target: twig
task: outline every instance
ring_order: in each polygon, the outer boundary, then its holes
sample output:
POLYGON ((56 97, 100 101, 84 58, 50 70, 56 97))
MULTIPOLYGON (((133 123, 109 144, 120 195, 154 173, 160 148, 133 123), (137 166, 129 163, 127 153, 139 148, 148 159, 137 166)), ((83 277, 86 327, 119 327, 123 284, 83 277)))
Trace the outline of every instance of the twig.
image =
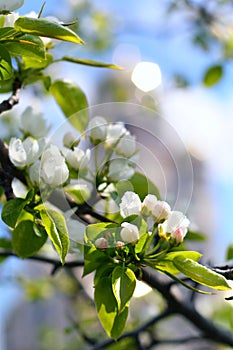
POLYGON ((17 103, 18 105, 19 99, 19 94, 22 84, 22 83, 19 78, 16 77, 13 83, 12 90, 12 94, 8 99, 1 102, 0 105, 0 114, 6 111, 11 110, 17 103))

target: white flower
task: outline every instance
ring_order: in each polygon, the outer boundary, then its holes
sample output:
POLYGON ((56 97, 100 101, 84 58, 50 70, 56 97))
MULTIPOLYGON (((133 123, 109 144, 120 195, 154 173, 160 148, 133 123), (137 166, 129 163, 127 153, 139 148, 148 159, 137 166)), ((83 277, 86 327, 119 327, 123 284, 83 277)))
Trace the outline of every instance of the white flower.
POLYGON ((122 135, 126 133, 127 130, 122 122, 119 122, 115 124, 109 124, 107 128, 107 134, 105 142, 105 146, 107 149, 112 147, 118 141, 122 135))
POLYGON ((152 210, 152 215, 156 220, 156 222, 158 222, 162 220, 167 219, 171 211, 170 205, 166 202, 164 201, 160 201, 158 200, 155 204, 152 210))
POLYGON ((71 132, 67 132, 67 134, 66 132, 63 138, 63 143, 65 147, 70 148, 77 146, 79 142, 80 141, 76 139, 78 138, 71 132))
POLYGON ((0 0, 0 11, 5 11, 5 10, 9 11, 13 11, 19 8, 24 4, 24 0, 0 0))
POLYGON ((126 157, 129 158, 135 153, 136 149, 136 138, 127 131, 123 137, 120 140, 116 147, 115 151, 116 153, 126 157))
POLYGON ((109 181, 117 182, 123 180, 127 180, 133 176, 135 171, 133 167, 129 164, 128 160, 124 159, 115 159, 110 162, 108 177, 109 181))
POLYGON ((76 170, 85 169, 87 166, 90 160, 90 152, 89 148, 85 153, 82 149, 77 148, 73 150, 67 150, 65 153, 65 158, 67 162, 72 168, 76 170))
POLYGON ((141 211, 141 201, 138 195, 135 193, 131 191, 126 191, 121 200, 120 207, 120 213, 123 218, 125 218, 131 215, 139 215, 141 211))
POLYGON ((65 161, 65 159, 61 154, 57 146, 53 145, 50 145, 43 153, 42 159, 41 162, 41 177, 45 183, 46 184, 51 186, 54 187, 61 185, 65 182, 66 182, 69 176, 69 171, 65 161))
POLYGON ((14 27, 14 25, 15 21, 19 18, 19 14, 17 13, 11 13, 5 16, 4 17, 4 22, 3 27, 14 27))
POLYGON ((97 144, 105 140, 107 131, 107 122, 105 118, 98 116, 97 116, 90 120, 90 121, 88 125, 89 132, 91 141, 93 144, 97 144))
POLYGON ((37 160, 28 170, 29 177, 32 184, 38 186, 39 186, 40 180, 40 169, 41 165, 39 160, 37 160))
POLYGON ((29 135, 35 138, 45 137, 44 136, 48 133, 49 129, 49 128, 46 123, 45 119, 42 113, 38 113, 30 106, 25 109, 25 110, 21 116, 21 130, 22 130, 24 134, 29 135))
POLYGON ((40 149, 39 145, 37 141, 31 138, 26 138, 23 142, 19 139, 15 138, 10 139, 9 150, 9 156, 12 163, 17 167, 18 167, 22 168, 31 164, 35 162, 35 160, 39 157, 40 149))
POLYGON ((182 212, 178 211, 171 211, 167 219, 163 223, 159 225, 159 231, 162 231, 162 234, 170 233, 171 237, 175 239, 177 244, 181 243, 183 240, 188 230, 188 229, 190 222, 187 218, 182 212))
POLYGON ((96 248, 101 249, 106 249, 107 247, 107 240, 103 237, 96 239, 95 244, 96 248))
POLYGON ((123 227, 120 234, 123 241, 127 243, 135 243, 139 238, 139 231, 137 226, 133 224, 126 222, 124 222, 120 225, 123 227))
POLYGON ((142 214, 148 216, 152 215, 152 211, 156 204, 158 200, 156 196, 151 194, 148 194, 144 199, 142 205, 142 214))

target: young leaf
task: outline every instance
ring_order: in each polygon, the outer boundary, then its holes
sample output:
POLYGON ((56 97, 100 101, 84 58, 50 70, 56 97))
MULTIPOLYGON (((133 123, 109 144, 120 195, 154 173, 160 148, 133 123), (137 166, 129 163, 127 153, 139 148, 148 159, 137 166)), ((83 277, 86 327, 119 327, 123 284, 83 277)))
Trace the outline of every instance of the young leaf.
POLYGON ((13 82, 13 78, 11 78, 7 80, 0 80, 0 93, 4 93, 11 92, 12 90, 13 82))
POLYGON ((0 45, 0 80, 7 80, 11 78, 13 73, 12 70, 11 57, 7 49, 1 44, 0 45))
POLYGON ((47 237, 45 230, 40 230, 41 234, 39 237, 35 232, 34 227, 34 221, 24 220, 24 221, 20 221, 19 223, 13 231, 12 234, 12 245, 13 249, 18 256, 22 258, 26 258, 33 255, 43 246, 46 241, 47 237))
POLYGON ((211 67, 205 72, 205 74, 203 78, 203 84, 208 87, 210 87, 218 83, 221 79, 223 75, 223 67, 220 65, 216 65, 211 67))
POLYGON ((131 269, 120 266, 118 266, 113 270, 112 277, 112 282, 113 292, 117 301, 118 307, 118 313, 121 313, 124 309, 129 303, 130 300, 133 295, 136 285, 136 279, 135 275, 131 269))
POLYGON ((119 338, 123 331, 125 327, 125 324, 127 320, 128 314, 128 306, 125 306, 124 310, 120 313, 117 314, 115 318, 113 326, 111 332, 111 337, 117 340, 119 338))
POLYGON ((9 250, 7 249, 11 250, 12 248, 12 242, 9 240, 5 238, 0 238, 0 248, 3 248, 9 250))
POLYGON ((98 250, 93 246, 85 245, 84 248, 84 264, 83 277, 87 275, 97 269, 101 266, 108 264, 110 260, 109 259, 106 255, 102 252, 98 250))
POLYGON ((49 21, 45 19, 39 19, 27 17, 19 17, 15 22, 14 27, 18 30, 25 33, 31 34, 37 36, 47 37, 75 43, 80 44, 84 44, 83 40, 74 32, 68 28, 58 23, 49 21))
POLYGON ((164 259, 158 261, 158 263, 155 263, 155 268, 158 267, 160 271, 164 271, 168 272, 172 274, 176 274, 180 273, 180 270, 176 268, 176 267, 173 262, 174 259, 180 257, 185 259, 186 258, 190 259, 197 262, 201 257, 201 254, 197 252, 193 251, 178 251, 176 252, 171 252, 167 253, 164 259))
POLYGON ((18 38, 13 40, 8 41, 4 44, 5 48, 9 51, 12 56, 18 56, 35 58, 40 60, 44 60, 45 56, 45 50, 43 42, 40 38, 32 35, 26 34, 18 38))
POLYGON ((2 219, 8 226, 13 228, 16 224, 19 216, 26 205, 28 203, 22 198, 14 198, 16 199, 12 199, 5 203, 3 207, 1 217, 2 215, 2 219))
POLYGON ((65 56, 61 58, 63 59, 61 60, 66 61, 73 63, 90 66, 94 67, 105 68, 120 70, 122 69, 122 68, 113 64, 110 64, 96 61, 88 59, 86 59, 76 58, 72 57, 65 56))
POLYGON ((39 60, 35 58, 28 57, 24 57, 23 60, 25 69, 31 68, 36 69, 41 69, 46 68, 49 64, 53 62, 53 57, 51 54, 47 53, 46 52, 44 59, 41 59, 39 60))
POLYGON ((45 229, 60 257, 60 259, 63 265, 65 262, 65 258, 68 252, 69 248, 69 239, 68 232, 65 220, 62 214, 53 210, 48 210, 42 209, 40 212, 41 218, 45 227, 45 229))
POLYGON ((230 260, 233 259, 233 244, 230 244, 228 247, 226 255, 226 260, 230 260))
POLYGON ((13 39, 19 32, 14 29, 15 28, 9 27, 2 27, 4 28, 0 28, 0 41, 3 41, 13 39))
POLYGON ((109 277, 103 277, 99 279, 98 278, 98 283, 95 284, 95 287, 94 298, 97 310, 98 316, 101 322, 103 327, 108 335, 111 336, 113 327, 114 327, 114 322, 117 315, 117 302, 112 289, 112 283, 111 276, 107 276, 109 277))
POLYGON ((228 285, 228 284, 226 279, 222 276, 202 265, 196 262, 191 259, 180 256, 173 259, 173 262, 176 268, 185 275, 191 279, 203 285, 219 290, 227 290, 232 288, 228 285))
POLYGON ((81 133, 85 131, 88 121, 88 110, 87 112, 88 103, 85 95, 81 89, 75 84, 71 82, 61 80, 57 80, 50 86, 50 91, 53 95, 56 101, 62 110, 64 114, 69 120, 70 123, 81 133))

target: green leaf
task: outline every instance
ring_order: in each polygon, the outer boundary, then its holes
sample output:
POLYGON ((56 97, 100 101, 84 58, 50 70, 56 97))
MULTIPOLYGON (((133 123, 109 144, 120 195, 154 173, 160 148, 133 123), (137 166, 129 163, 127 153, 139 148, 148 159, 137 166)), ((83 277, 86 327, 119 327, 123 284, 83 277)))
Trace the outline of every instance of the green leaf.
POLYGON ((205 72, 205 74, 203 78, 203 83, 206 87, 210 87, 218 83, 221 79, 223 75, 223 67, 220 65, 216 65, 211 67, 205 72))
POLYGON ((85 95, 81 89, 74 83, 62 80, 57 80, 51 85, 50 90, 54 97, 56 101, 62 110, 64 114, 69 120, 69 121, 80 133, 84 132, 87 126, 88 122, 88 110, 87 112, 88 103, 85 95))
POLYGON ((46 53, 45 56, 45 58, 43 59, 37 60, 39 59, 28 57, 24 57, 23 62, 24 60, 24 65, 25 69, 33 68, 34 69, 41 69, 45 68, 50 64, 53 62, 53 57, 50 53, 46 53))
POLYGON ((174 266, 175 266, 178 270, 191 279, 203 285, 219 290, 226 290, 231 289, 227 282, 227 280, 221 275, 196 262, 191 259, 180 256, 173 259, 174 266))
POLYGON ((107 334, 115 339, 119 338, 124 328, 127 319, 128 311, 128 307, 126 306, 123 311, 119 313, 116 299, 113 292, 112 285, 112 281, 111 276, 102 275, 104 277, 96 279, 95 288, 94 298, 97 310, 98 316, 101 322, 101 323, 107 334))
POLYGON ((233 259, 233 244, 230 244, 228 247, 226 255, 226 260, 230 260, 233 259))
POLYGON ((5 80, 0 80, 0 93, 5 93, 10 92, 12 91, 13 83, 14 79, 12 77, 11 79, 5 80))
POLYGON ((133 295, 136 285, 136 279, 135 275, 131 269, 129 268, 124 267, 120 266, 118 266, 113 270, 112 277, 112 286, 114 295, 117 301, 118 307, 118 312, 120 313, 124 310, 125 306, 128 306, 130 300, 133 295))
POLYGON ((11 58, 11 57, 7 49, 1 44, 0 45, 0 80, 7 80, 11 78, 13 73, 12 69, 11 58))
POLYGON ((84 262, 83 277, 89 274, 97 269, 101 266, 108 264, 110 261, 110 259, 102 252, 98 250, 93 246, 84 245, 84 262))
POLYGON ((122 197, 125 192, 128 191, 132 191, 136 192, 139 196, 141 200, 145 200, 144 199, 148 193, 156 195, 158 199, 161 199, 160 194, 158 188, 154 185, 152 181, 150 180, 145 176, 137 172, 130 179, 126 181, 122 181, 118 182, 116 186, 119 196, 122 197))
POLYGON ((63 215, 58 212, 57 211, 48 209, 49 210, 42 209, 40 212, 41 218, 43 222, 46 231, 55 248, 59 255, 62 263, 63 265, 65 262, 65 258, 68 252, 69 248, 69 239, 68 232, 65 220, 63 216, 63 215))
POLYGON ((15 22, 14 27, 18 30, 30 34, 37 36, 47 37, 75 43, 80 44, 84 44, 83 40, 74 32, 68 28, 61 25, 61 24, 49 21, 45 19, 39 19, 27 17, 19 17, 15 22))
POLYGON ((12 248, 12 242, 9 240, 5 238, 0 238, 0 248, 5 248, 3 249, 11 250, 12 248))
POLYGON ((158 263, 156 263, 155 269, 157 265, 161 271, 166 271, 172 274, 176 274, 180 273, 180 270, 176 268, 176 267, 173 262, 174 259, 180 257, 186 259, 184 258, 188 258, 192 260, 198 262, 202 255, 200 253, 193 251, 177 251, 175 252, 171 252, 167 253, 165 258, 161 260, 160 259, 158 263))
POLYGON ((26 34, 19 38, 10 41, 8 41, 4 44, 5 46, 12 56, 18 56, 35 58, 40 60, 43 61, 45 57, 45 48, 42 40, 38 37, 32 35, 26 34))
POLYGON ((13 39, 19 32, 14 29, 15 28, 9 27, 2 27, 4 28, 0 28, 0 41, 3 41, 13 39))
POLYGON ((63 56, 62 59, 63 61, 67 61, 72 63, 84 65, 95 67, 104 68, 114 69, 117 70, 121 70, 122 68, 118 66, 117 65, 100 62, 94 60, 88 59, 75 58, 73 57, 63 56))
POLYGON ((22 258, 26 258, 33 255, 43 246, 46 241, 47 237, 45 230, 42 232, 44 233, 39 236, 35 233, 34 225, 35 225, 33 221, 26 220, 24 221, 20 221, 19 223, 13 231, 12 234, 12 243, 13 249, 18 256, 22 258))
POLYGON ((16 199, 12 199, 5 203, 3 207, 1 217, 2 215, 2 220, 9 226, 13 228, 16 225, 18 218, 23 210, 27 203, 28 202, 24 200, 26 199, 18 198, 14 198, 16 199))
POLYGON ((204 241, 206 240, 206 236, 203 234, 199 232, 193 231, 188 231, 185 237, 185 240, 198 241, 204 241))

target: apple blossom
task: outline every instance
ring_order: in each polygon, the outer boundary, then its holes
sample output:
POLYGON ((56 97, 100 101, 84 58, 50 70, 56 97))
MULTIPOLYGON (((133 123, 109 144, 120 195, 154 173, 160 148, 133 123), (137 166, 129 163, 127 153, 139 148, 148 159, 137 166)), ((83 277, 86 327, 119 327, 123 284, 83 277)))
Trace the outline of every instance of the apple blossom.
POLYGON ((90 135, 90 139, 93 144, 97 144, 105 140, 107 131, 107 123, 106 119, 100 116, 97 116, 90 120, 88 127, 90 135))
POLYGON ((123 227, 120 234, 123 241, 127 243, 135 243, 139 238, 139 231, 137 226, 133 224, 127 222, 123 222, 121 225, 121 227, 123 227))
POLYGON ((55 187, 61 185, 66 182, 69 176, 69 171, 65 161, 65 159, 61 154, 57 146, 53 145, 48 146, 43 153, 43 154, 41 162, 41 178, 44 182, 44 183, 53 187, 55 187))
POLYGON ((108 175, 108 180, 113 182, 117 182, 123 180, 127 180, 133 176, 135 172, 134 168, 130 165, 127 159, 115 159, 110 162, 110 163, 108 175))
POLYGON ((152 211, 156 204, 158 200, 156 196, 152 194, 148 194, 144 199, 142 205, 142 214, 146 216, 148 216, 152 215, 152 211))
POLYGON ((31 164, 35 162, 35 160, 39 157, 40 149, 39 145, 37 141, 29 137, 22 141, 19 139, 15 138, 11 138, 9 145, 9 157, 12 163, 17 167, 22 168, 31 164))
POLYGON ((190 222, 187 218, 182 212, 178 211, 171 211, 168 216, 167 220, 166 220, 161 224, 159 224, 159 228, 160 236, 163 236, 169 233, 171 238, 175 239, 175 242, 178 244, 182 242, 188 230, 188 229, 190 222))
POLYGON ((102 237, 97 239, 96 238, 95 244, 96 248, 101 249, 106 249, 107 247, 107 242, 106 238, 102 237))
POLYGON ((72 148, 78 145, 79 143, 79 141, 75 135, 71 132, 67 132, 63 137, 63 142, 64 146, 68 148, 72 148))
POLYGON ((155 204, 152 210, 152 215, 156 220, 156 222, 158 222, 162 220, 167 219, 169 214, 171 211, 170 205, 167 202, 158 200, 155 204))
POLYGON ((39 160, 37 160, 33 165, 29 167, 28 171, 29 177, 30 180, 33 185, 38 186, 40 182, 40 169, 41 165, 39 160))
POLYGON ((20 128, 25 135, 29 135, 35 138, 39 138, 43 137, 48 133, 49 129, 50 128, 46 125, 46 121, 42 113, 38 113, 30 106, 25 109, 25 110, 21 116, 21 126, 20 128))
POLYGON ((89 149, 85 152, 82 150, 78 148, 73 149, 75 150, 68 150, 64 152, 65 158, 67 162, 73 169, 77 170, 84 169, 87 167, 88 163, 90 160, 90 151, 89 149))
POLYGON ((19 8, 24 4, 24 0, 0 0, 0 11, 13 11, 19 8))
POLYGON ((129 158, 135 153, 136 149, 136 138, 127 131, 124 135, 120 140, 116 147, 115 151, 116 153, 126 157, 129 158))
POLYGON ((141 211, 141 201, 138 195, 135 193, 131 191, 126 191, 121 200, 120 207, 120 213, 123 218, 125 218, 131 215, 139 215, 141 211))
POLYGON ((122 135, 126 133, 127 130, 122 122, 119 122, 115 124, 109 124, 107 127, 107 134, 105 142, 105 147, 108 149, 115 145, 122 135))

